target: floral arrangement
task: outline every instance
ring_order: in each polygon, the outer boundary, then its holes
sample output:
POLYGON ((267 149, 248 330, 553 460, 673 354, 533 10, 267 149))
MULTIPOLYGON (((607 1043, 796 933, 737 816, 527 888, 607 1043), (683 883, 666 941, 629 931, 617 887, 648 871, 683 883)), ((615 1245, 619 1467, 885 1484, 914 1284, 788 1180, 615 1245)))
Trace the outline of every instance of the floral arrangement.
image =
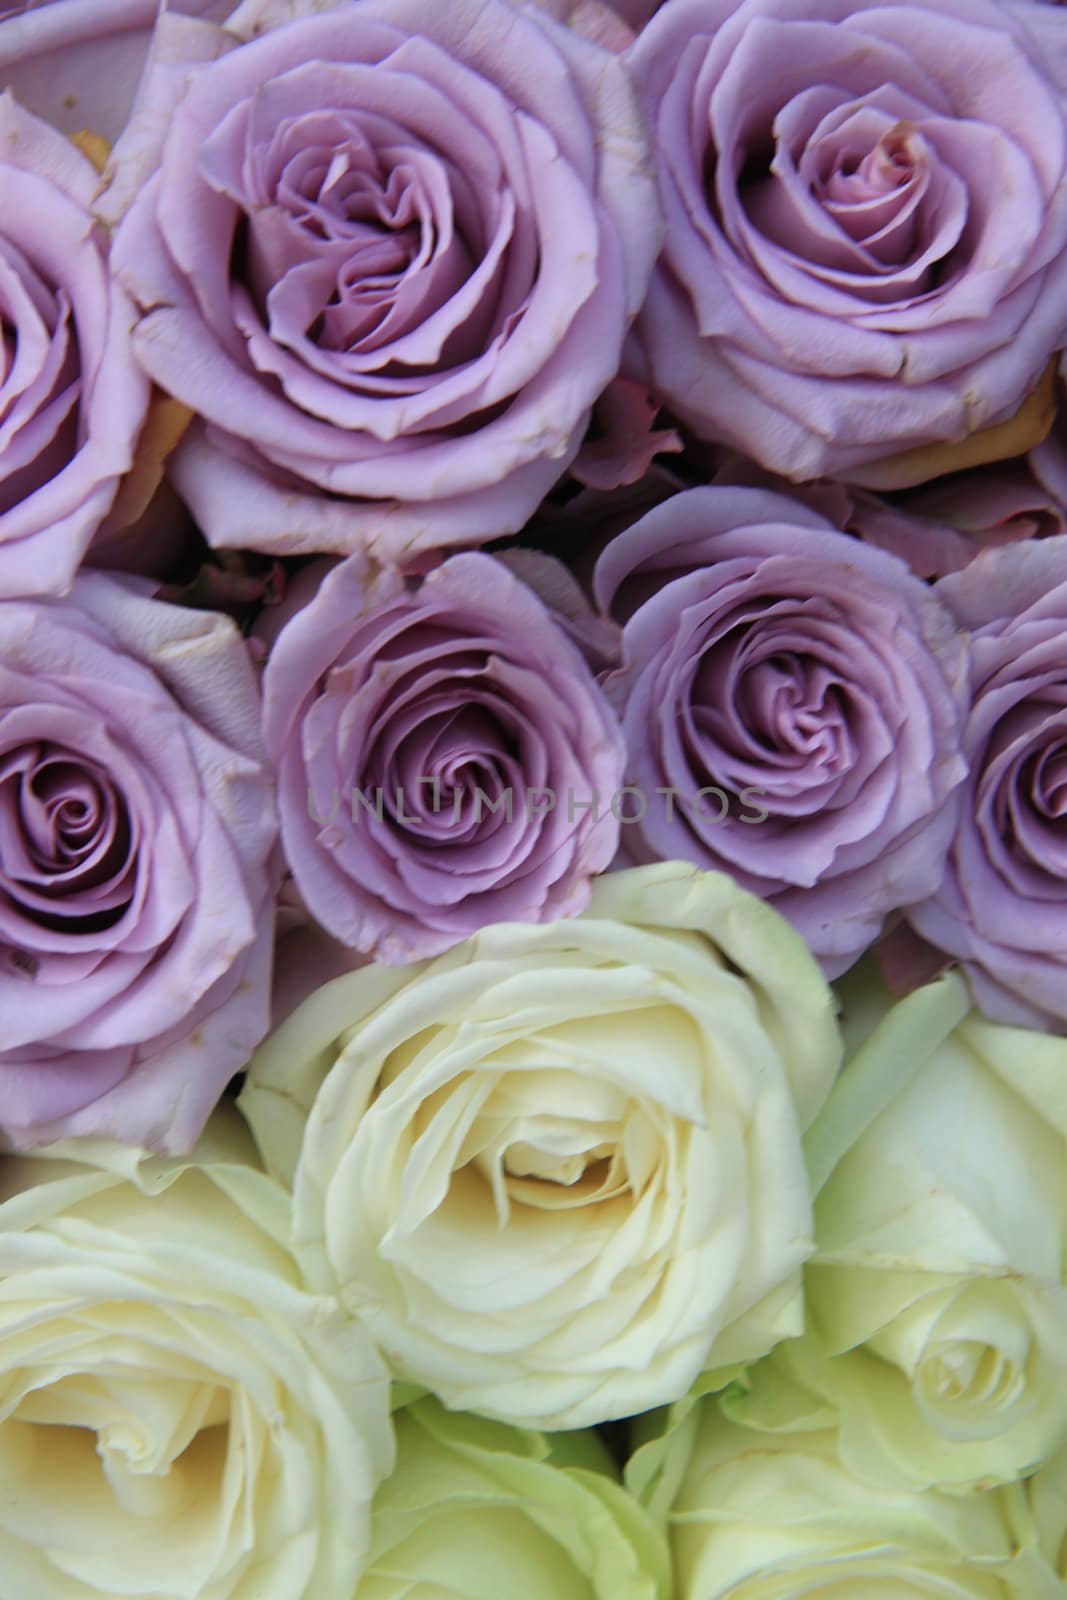
POLYGON ((1046 0, 28 0, 0 15, 0 1600, 1067 1600, 1067 10, 1046 0))

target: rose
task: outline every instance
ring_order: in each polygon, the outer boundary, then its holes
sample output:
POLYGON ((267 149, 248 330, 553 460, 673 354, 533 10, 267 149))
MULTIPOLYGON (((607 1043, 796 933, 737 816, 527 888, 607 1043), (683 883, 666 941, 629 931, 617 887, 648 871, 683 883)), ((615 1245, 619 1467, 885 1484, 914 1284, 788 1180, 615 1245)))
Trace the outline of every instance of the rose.
POLYGON ((432 1389, 448 1405, 535 1426, 572 1428, 642 1410, 681 1396, 702 1368, 750 1358, 797 1328, 799 1265, 810 1249, 809 1195, 799 1138, 827 1092, 839 1058, 831 995, 799 938, 775 914, 725 878, 675 864, 600 877, 587 915, 546 927, 499 924, 419 969, 368 968, 330 983, 299 1008, 253 1058, 240 1100, 271 1169, 294 1186, 294 1236, 312 1280, 361 1316, 400 1374, 432 1389))
POLYGON ((818 1359, 795 1346, 800 1375, 842 1412, 840 1454, 850 1472, 890 1489, 1008 1482, 1039 1465, 1067 1436, 1067 1106, 1060 1086, 1067 1076, 1067 1042, 989 1022, 969 1010, 965 985, 956 973, 894 1005, 874 976, 859 970, 840 985, 848 1063, 808 1147, 836 1157, 816 1202, 816 1253, 805 1274, 809 1319, 818 1348, 835 1359, 818 1359))
MULTIPOLYGON (((533 592, 549 611, 555 624, 577 648, 588 665, 598 674, 617 663, 620 631, 615 623, 597 614, 591 606, 587 592, 574 566, 566 566, 555 557, 536 547, 514 545, 496 552, 496 559, 533 592)), ((596 491, 578 493, 571 504, 597 498, 596 491)), ((590 511, 590 520, 595 522, 595 513, 590 511)))
POLYGON ((593 1434, 570 1434, 550 1439, 475 1417, 447 1413, 433 1400, 423 1400, 409 1407, 396 1418, 397 1464, 374 1500, 371 1549, 366 1572, 353 1600, 401 1600, 413 1594, 512 1595, 517 1600, 665 1600, 671 1588, 665 1540, 650 1517, 613 1481, 610 1462, 593 1434))
POLYGON ((662 2, 662 0, 610 0, 612 8, 622 16, 632 28, 639 29, 646 24, 648 20, 662 2))
POLYGON ((589 432, 570 470, 571 476, 590 489, 608 491, 640 483, 649 474, 656 454, 680 452, 683 448, 681 437, 674 429, 654 429, 658 408, 641 386, 619 376, 606 389, 595 407, 589 432))
POLYGON ((1057 403, 1056 417, 1049 434, 1028 453, 1027 465, 1037 482, 1049 495, 1062 512, 1067 508, 1067 406, 1065 400, 1064 358, 1061 357, 1057 390, 1057 403))
POLYGON ((0 564, 0 596, 65 591, 97 527, 113 501, 120 477, 132 463, 134 443, 145 413, 148 389, 129 348, 133 310, 109 277, 104 248, 91 209, 99 178, 93 166, 66 138, 24 110, 7 94, 0 96, 0 564))
POLYGON ((940 577, 963 569, 985 547, 1067 532, 1063 505, 1042 484, 1024 462, 986 467, 946 478, 888 502, 858 491, 847 522, 851 532, 903 559, 921 577, 940 577))
POLYGON ((1060 534, 1067 530, 1067 517, 1064 506, 1038 479, 1025 460, 1001 466, 979 467, 968 473, 951 476, 901 497, 904 505, 921 516, 938 519, 977 542, 980 547, 1060 534))
MULTIPOLYGON (((670 498, 686 485, 677 473, 655 463, 638 482, 607 491, 581 487, 569 480, 544 501, 529 526, 528 535, 535 545, 567 550, 567 573, 583 595, 583 612, 592 617, 606 647, 600 652, 600 666, 617 663, 620 630, 617 624, 591 611, 587 593, 597 557, 611 537, 628 527, 651 508, 670 498)), ((525 544, 504 552, 511 563, 518 554, 524 559, 543 554, 540 548, 529 549, 525 544)), ((557 568, 562 564, 550 555, 557 568)))
MULTIPOLYGON (((149 78, 115 181, 128 194, 130 164, 147 173, 152 136, 162 141, 159 163, 122 225, 115 247, 116 269, 144 312, 135 335, 138 357, 160 385, 202 414, 172 460, 174 480, 212 542, 288 552, 371 550, 392 560, 427 546, 479 542, 519 528, 579 449, 593 402, 617 370, 627 326, 641 303, 660 237, 642 124, 622 62, 541 11, 496 0, 369 0, 306 16, 306 6, 251 0, 230 20, 233 31, 252 40, 194 71, 182 57, 186 35, 160 24, 166 59, 149 78)), ((194 41, 198 61, 209 51, 202 30, 194 41)), ((215 50, 236 41, 219 30, 215 50)))
POLYGON ((962 569, 986 546, 1054 534, 1065 530, 1064 510, 1056 495, 1043 483, 1029 461, 1023 459, 956 472, 918 488, 886 496, 825 481, 798 486, 732 454, 715 472, 711 481, 766 488, 795 497, 848 532, 904 561, 918 577, 937 578, 962 569))
POLYGON ((620 13, 620 8, 603 0, 532 0, 542 9, 584 37, 610 50, 622 53, 634 39, 634 30, 620 13))
POLYGON ((970 1494, 888 1492, 858 1478, 841 1456, 834 1415, 791 1384, 773 1356, 753 1374, 753 1400, 762 1412, 753 1428, 734 1424, 713 1401, 705 1401, 696 1417, 695 1442, 682 1431, 668 1444, 666 1468, 682 1480, 673 1508, 673 1548, 677 1600, 849 1600, 855 1596, 919 1600, 1063 1600, 1065 1591, 1042 1553, 1018 1491, 1002 1489, 970 1494))
MULTIPOLYGON (((149 48, 152 28, 160 9, 159 0, 8 0, 0 6, 0 86, 12 90, 23 106, 72 136, 86 131, 109 144, 123 128, 149 48)), ((206 17, 220 23, 234 7, 234 0, 167 0, 168 10, 193 17, 206 17)))
POLYGON ((247 1134, 233 1112, 213 1124, 195 1158, 178 1162, 93 1144, 87 1166, 71 1146, 56 1146, 57 1159, 7 1158, 0 1179, 0 1360, 5 1394, 0 1419, 0 1534, 5 1600, 112 1600, 116 1596, 284 1600, 350 1600, 368 1548, 370 1496, 391 1465, 388 1385, 384 1367, 358 1324, 301 1288, 297 1266, 282 1242, 287 1214, 285 1194, 251 1165, 247 1134))
POLYGON ((276 836, 271 783, 260 739, 258 693, 243 641, 230 619, 161 604, 134 581, 83 574, 67 599, 0 603, 0 1127, 19 1146, 69 1135, 96 1134, 176 1152, 190 1148, 225 1085, 267 1030, 272 932, 272 849, 276 836))
POLYGON ((962 572, 943 579, 936 591, 971 635, 971 710, 962 739, 971 770, 957 831, 940 888, 909 915, 924 939, 961 959, 978 1004, 997 1020, 1062 1028, 1067 1021, 1067 833, 1067 583, 1064 579, 1065 536, 985 551, 962 572))
POLYGON ((917 488, 886 496, 825 481, 797 486, 736 455, 727 455, 714 471, 711 482, 765 488, 794 497, 844 530, 901 559, 921 578, 940 577, 962 569, 985 547, 1057 534, 1067 530, 1067 511, 1058 491, 1038 469, 1036 450, 1029 457, 953 473, 917 488))
POLYGON ((876 937, 888 912, 937 888, 954 827, 957 791, 966 773, 959 742, 966 700, 964 643, 950 616, 900 561, 851 539, 797 500, 753 488, 717 486, 680 493, 654 509, 609 544, 596 565, 594 587, 600 606, 624 622, 621 667, 605 684, 621 713, 628 746, 628 782, 647 796, 679 796, 647 805, 643 819, 626 828, 626 847, 642 860, 680 858, 728 870, 797 925, 831 977, 848 967, 876 937))
POLYGON ((1029 1507, 1037 1528, 1041 1547, 1067 1588, 1067 1448, 1064 1448, 1029 1480, 1025 1486, 1029 1507))
POLYGON ((490 555, 458 554, 420 580, 370 570, 356 557, 326 573, 313 596, 286 624, 273 646, 264 682, 266 741, 277 769, 283 846, 297 886, 315 918, 339 940, 388 962, 438 953, 490 921, 547 920, 579 911, 588 901, 590 877, 610 866, 620 829, 607 804, 621 783, 624 755, 618 724, 582 658, 535 595, 490 555))
POLYGON ((979 441, 969 462, 1018 454, 1047 432, 1050 414, 1042 394, 1026 400, 1067 336, 1067 112, 1067 56, 1046 46, 1046 6, 993 0, 852 0, 667 0, 628 53, 654 123, 668 241, 639 325, 656 390, 702 436, 726 442, 794 480, 829 475, 879 487, 924 481, 949 467, 921 447, 1000 427, 1025 406, 1018 423, 979 441))

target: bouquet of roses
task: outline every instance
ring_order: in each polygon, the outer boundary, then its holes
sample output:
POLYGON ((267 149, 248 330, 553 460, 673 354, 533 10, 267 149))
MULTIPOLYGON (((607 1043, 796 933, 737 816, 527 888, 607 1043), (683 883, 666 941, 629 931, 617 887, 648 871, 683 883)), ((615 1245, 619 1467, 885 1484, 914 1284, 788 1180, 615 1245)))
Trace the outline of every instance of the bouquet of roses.
POLYGON ((1067 1600, 1067 10, 1046 0, 27 0, 0 7, 0 1600, 1067 1600))

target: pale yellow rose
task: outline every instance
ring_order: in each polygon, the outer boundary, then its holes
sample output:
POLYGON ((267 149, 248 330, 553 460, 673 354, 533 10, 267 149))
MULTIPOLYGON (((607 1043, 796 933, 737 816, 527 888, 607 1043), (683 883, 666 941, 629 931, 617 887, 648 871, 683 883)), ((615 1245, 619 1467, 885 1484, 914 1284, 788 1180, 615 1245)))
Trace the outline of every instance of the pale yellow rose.
POLYGON ((308 1294, 286 1246, 287 1196, 255 1166, 251 1143, 236 1114, 221 1110, 192 1157, 173 1161, 104 1145, 54 1146, 47 1157, 0 1157, 0 1595, 11 1600, 350 1600, 366 1559, 371 1495, 393 1462, 387 1374, 364 1333, 331 1302, 308 1294))
POLYGON ((776 1356, 750 1374, 763 1427, 743 1427, 729 1420, 715 1400, 701 1401, 692 1432, 683 1428, 665 1445, 664 1474, 680 1483, 670 1516, 677 1600, 1067 1600, 1067 1589, 1046 1560, 1021 1486, 962 1493, 887 1490, 860 1480, 843 1461, 833 1416, 812 1415, 807 1394, 793 1393, 776 1356))
POLYGON ((365 1321, 401 1376, 432 1389, 451 1407, 546 1428, 575 1427, 645 1409, 680 1397, 703 1368, 753 1359, 801 1327, 800 1267, 812 1248, 811 1200, 800 1140, 831 1086, 841 1053, 831 993, 800 938, 777 914, 723 876, 672 863, 603 876, 585 916, 544 926, 498 925, 431 962, 403 969, 370 967, 332 982, 303 1004, 254 1057, 241 1100, 271 1170, 294 1187, 294 1242, 316 1289, 333 1290, 365 1321))
POLYGON ((870 972, 859 970, 840 984, 848 1063, 809 1141, 817 1166, 833 1167, 816 1203, 816 1254, 806 1273, 811 1334, 789 1354, 799 1374, 826 1395, 842 1414, 842 1453, 856 1473, 892 1488, 1009 1481, 1033 1469, 1067 1441, 1067 1040, 988 1022, 970 1008, 964 984, 955 973, 895 1004, 870 972))
POLYGON ((612 1476, 610 1463, 594 1435, 581 1433, 552 1437, 445 1410, 428 1398, 397 1416, 397 1466, 373 1502, 371 1559, 353 1600, 607 1600, 669 1600, 669 1558, 662 1530, 612 1476))
POLYGON ((1054 1456, 1026 1482, 1025 1489, 1029 1508, 1034 1520, 1041 1548, 1064 1584, 1064 1590, 1067 1594, 1067 1446, 1054 1456))

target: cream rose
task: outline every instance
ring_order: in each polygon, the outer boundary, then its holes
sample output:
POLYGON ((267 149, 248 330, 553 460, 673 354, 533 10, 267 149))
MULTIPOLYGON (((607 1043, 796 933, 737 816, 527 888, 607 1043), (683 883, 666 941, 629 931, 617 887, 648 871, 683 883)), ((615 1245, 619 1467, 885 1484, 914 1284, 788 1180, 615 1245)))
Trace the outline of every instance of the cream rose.
POLYGON ((477 1417, 445 1412, 436 1401, 425 1399, 403 1411, 396 1420, 398 1465, 373 1502, 371 1555, 354 1600, 412 1600, 435 1596, 467 1600, 645 1600, 669 1600, 670 1572, 665 1537, 654 1521, 614 1479, 611 1463, 595 1435, 581 1431, 551 1438, 477 1417))
POLYGON ((832 996, 804 944, 778 915, 724 876, 670 863, 601 877, 585 916, 544 926, 497 924, 429 963, 401 969, 370 967, 333 981, 304 1003, 254 1057, 241 1100, 271 1170, 294 1187, 294 1239, 314 1287, 333 1291, 366 1323, 401 1375, 432 1388, 448 1406, 547 1428, 571 1428, 639 1411, 680 1397, 702 1369, 752 1359, 800 1327, 799 1268, 811 1249, 811 1201, 800 1138, 828 1092, 840 1058, 832 996))
POLYGON ((1067 1595, 1067 1445, 1027 1481, 1026 1488, 1027 1498, 1041 1548, 1063 1582, 1063 1593, 1067 1595))
POLYGON ((0 1584, 5 1600, 351 1600, 367 1554, 370 1498, 393 1461, 386 1370, 359 1325, 301 1287, 299 1269, 283 1243, 287 1197, 250 1162, 250 1141, 236 1114, 221 1111, 192 1158, 168 1161, 104 1145, 52 1146, 48 1157, 4 1157, 0 1178, 0 1584))
POLYGON ((842 1454, 854 1472, 892 1488, 1007 1482, 1041 1464, 1067 1436, 1067 1041, 986 1021, 973 1010, 957 973, 894 1004, 872 974, 860 968, 840 984, 848 1063, 811 1141, 816 1166, 835 1162, 816 1204, 817 1252, 805 1275, 812 1336, 830 1362, 810 1362, 807 1339, 789 1354, 800 1372, 842 1411, 842 1454))
POLYGON ((663 1477, 679 1483, 671 1514, 676 1597, 680 1600, 968 1600, 1064 1600, 1065 1590, 1040 1548, 1034 1523, 1018 1486, 971 1493, 893 1492, 858 1479, 842 1458, 834 1416, 811 1411, 810 1395, 792 1389, 774 1357, 754 1372, 754 1396, 765 1412, 757 1429, 728 1421, 714 1401, 703 1401, 692 1428, 681 1428, 665 1447, 663 1477))

